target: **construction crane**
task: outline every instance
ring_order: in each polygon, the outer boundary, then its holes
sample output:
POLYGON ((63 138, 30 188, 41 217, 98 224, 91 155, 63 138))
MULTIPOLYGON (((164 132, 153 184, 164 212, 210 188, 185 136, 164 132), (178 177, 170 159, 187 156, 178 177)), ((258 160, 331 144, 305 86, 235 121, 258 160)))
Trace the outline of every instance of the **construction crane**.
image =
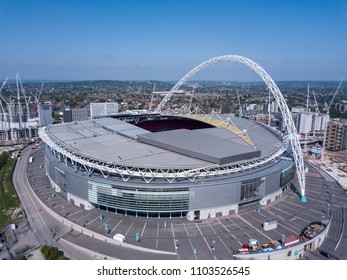
POLYGON ((29 139, 32 139, 32 132, 29 126, 28 121, 30 118, 30 107, 29 109, 30 99, 32 97, 29 97, 27 98, 19 73, 17 73, 18 77, 18 79, 23 96, 25 101, 27 116, 27 121, 28 122, 24 123, 24 128, 28 128, 28 133, 29 139))
MULTIPOLYGON (((0 101, 1 113, 1 129, 5 130, 5 140, 8 141, 8 135, 6 131, 7 117, 7 115, 2 103, 1 99, 0 101)), ((0 89, 0 98, 4 100, 1 95, 1 92, 6 83, 8 79, 8 76, 3 83, 0 89)))
POLYGON ((237 98, 238 98, 239 112, 240 117, 242 117, 242 108, 240 98, 240 96, 237 89, 236 88, 237 98))
POLYGON ((320 115, 320 113, 319 109, 318 104, 314 90, 312 91, 313 95, 315 104, 315 112, 320 115))
POLYGON ((39 121, 40 119, 40 107, 39 109, 40 103, 40 97, 41 97, 44 84, 44 81, 41 85, 40 91, 39 91, 38 95, 34 95, 36 105, 38 114, 39 121))
POLYGON ((309 112, 309 96, 310 84, 308 84, 307 93, 306 108, 306 112, 309 112))
POLYGON ((340 82, 338 86, 338 87, 334 93, 332 98, 327 108, 327 113, 329 116, 329 112, 333 102, 341 86, 344 79, 344 77, 343 77, 340 82))
MULTIPOLYGON (((1 91, 4 86, 6 83, 8 79, 8 76, 0 89, 0 98, 6 103, 8 111, 9 117, 9 126, 8 124, 9 129, 11 132, 11 140, 14 140, 15 138, 14 130, 13 127, 10 126, 13 125, 13 119, 14 105, 15 99, 12 99, 11 95, 8 102, 1 94, 1 91)), ((7 120, 7 117, 6 118, 7 120)))
MULTIPOLYGON (((0 100, 1 116, 1 129, 6 131, 7 116, 1 100, 0 100)), ((7 137, 8 136, 6 132, 5 135, 6 133, 6 140, 8 140, 7 137)))
POLYGON ((20 99, 20 92, 19 81, 20 77, 19 79, 19 75, 17 72, 16 77, 17 93, 17 103, 18 109, 17 107, 18 115, 18 126, 20 130, 22 127, 22 109, 20 99))
POLYGON ((188 110, 188 114, 191 114, 191 109, 194 93, 195 95, 195 86, 193 86, 193 90, 191 96, 188 110))
POLYGON ((156 83, 154 83, 153 89, 151 97, 150 105, 149 106, 149 110, 147 111, 151 111, 154 97, 154 95, 156 87, 156 83))

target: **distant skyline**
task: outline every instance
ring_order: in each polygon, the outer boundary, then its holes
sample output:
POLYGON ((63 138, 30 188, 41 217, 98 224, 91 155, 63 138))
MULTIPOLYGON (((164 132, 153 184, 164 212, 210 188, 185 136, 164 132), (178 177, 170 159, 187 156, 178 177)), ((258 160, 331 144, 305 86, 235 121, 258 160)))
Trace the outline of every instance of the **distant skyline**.
MULTIPOLYGON (((243 55, 260 64, 274 80, 340 80, 343 76, 347 79, 347 0, 294 0, 290 1, 220 0, 149 0, 145 1, 125 0, 82 1, 32 0, 0 0, 0 75, 1 83, 8 75, 12 80, 18 70, 23 80, 166 80, 176 81, 198 64, 212 57, 227 54, 243 55)), ((215 81, 221 72, 221 68, 209 77, 215 81)), ((224 76, 221 80, 229 78, 224 76)))

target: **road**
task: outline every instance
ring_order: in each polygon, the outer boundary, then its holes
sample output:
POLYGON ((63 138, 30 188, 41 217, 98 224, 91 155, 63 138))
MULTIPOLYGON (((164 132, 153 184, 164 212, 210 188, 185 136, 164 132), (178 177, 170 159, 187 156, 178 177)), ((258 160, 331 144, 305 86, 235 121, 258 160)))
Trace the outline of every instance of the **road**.
MULTIPOLYGON (((30 185, 29 180, 33 184, 39 181, 32 169, 39 168, 32 163, 28 163, 29 157, 38 150, 33 151, 30 146, 22 151, 21 159, 18 160, 13 174, 13 183, 32 230, 33 237, 41 244, 45 244, 57 247, 64 252, 64 255, 71 259, 84 260, 103 259, 107 256, 107 259, 118 258, 120 255, 122 259, 132 259, 134 255, 141 259, 175 259, 176 256, 171 255, 143 252, 140 250, 116 246, 90 238, 77 232, 79 238, 75 239, 75 232, 71 232, 71 228, 63 224, 50 215, 44 208, 42 208, 37 196, 30 185), (82 249, 89 246, 92 250, 82 249), (116 251, 118 256, 113 256, 116 251), (31 169, 31 172, 26 171, 31 169), (63 238, 59 237, 66 236, 63 238)), ((39 183, 39 187, 50 188, 50 186, 44 186, 39 183)), ((34 157, 37 158, 35 153, 34 157)))
POLYGON ((55 239, 51 232, 51 228, 59 228, 59 232, 62 234, 69 232, 69 228, 59 223, 56 223, 54 219, 43 209, 41 207, 29 184, 26 170, 29 157, 30 157, 31 147, 29 146, 22 151, 21 158, 17 162, 12 179, 23 209, 25 212, 29 223, 32 229, 32 233, 36 239, 40 244, 45 244, 58 247, 60 250, 64 251, 64 254, 71 259, 90 259, 90 257, 83 254, 83 256, 79 256, 77 252, 73 252, 64 247, 59 243, 55 239))

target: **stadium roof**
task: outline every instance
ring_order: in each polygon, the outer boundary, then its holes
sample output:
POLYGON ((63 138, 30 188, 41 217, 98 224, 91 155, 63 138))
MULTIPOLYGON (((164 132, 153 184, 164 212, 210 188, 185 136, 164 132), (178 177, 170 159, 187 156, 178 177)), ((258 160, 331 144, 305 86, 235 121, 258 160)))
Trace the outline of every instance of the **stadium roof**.
POLYGON ((281 141, 272 133, 259 124, 242 119, 232 117, 232 122, 241 130, 246 129, 249 136, 256 146, 255 150, 237 136, 230 131, 222 128, 212 128, 193 130, 177 130, 152 133, 129 123, 113 118, 104 118, 88 121, 49 126, 46 130, 50 137, 59 142, 64 146, 82 155, 102 161, 118 163, 123 165, 150 168, 167 168, 180 169, 218 166, 232 162, 242 162, 254 157, 265 156, 276 150, 281 141))

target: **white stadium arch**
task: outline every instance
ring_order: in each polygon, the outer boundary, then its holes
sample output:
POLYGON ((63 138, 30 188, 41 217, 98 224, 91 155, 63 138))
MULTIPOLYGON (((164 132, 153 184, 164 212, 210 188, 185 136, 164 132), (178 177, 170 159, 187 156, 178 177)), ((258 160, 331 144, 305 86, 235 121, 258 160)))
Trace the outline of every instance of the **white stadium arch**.
POLYGON ((297 132, 287 104, 281 92, 269 74, 259 65, 251 59, 237 55, 224 55, 220 56, 214 57, 203 62, 194 68, 178 81, 175 85, 163 99, 155 110, 156 113, 160 113, 166 102, 170 99, 174 92, 175 92, 193 76, 200 71, 211 65, 226 61, 238 62, 248 66, 260 76, 266 84, 278 104, 283 116, 284 123, 292 148, 301 194, 301 201, 306 202, 305 191, 305 177, 303 156, 297 132))

